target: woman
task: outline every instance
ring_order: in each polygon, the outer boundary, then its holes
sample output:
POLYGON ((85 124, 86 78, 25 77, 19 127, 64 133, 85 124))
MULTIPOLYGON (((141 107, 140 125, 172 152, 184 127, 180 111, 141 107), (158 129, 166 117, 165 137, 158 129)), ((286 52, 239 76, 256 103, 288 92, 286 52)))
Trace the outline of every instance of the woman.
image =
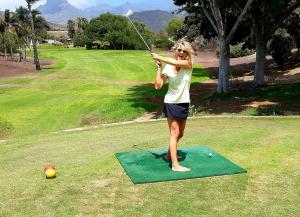
POLYGON ((175 59, 160 56, 152 52, 152 57, 157 65, 157 72, 155 82, 155 89, 160 89, 167 80, 169 84, 168 91, 164 99, 164 113, 167 118, 170 132, 169 149, 165 159, 172 161, 172 170, 178 172, 185 172, 190 171, 190 168, 181 166, 178 161, 177 150, 178 143, 184 133, 190 100, 190 95, 189 91, 192 73, 192 58, 194 51, 190 43, 183 38, 176 43, 172 49, 174 51, 175 59), (161 63, 162 62, 167 64, 162 72, 161 63))

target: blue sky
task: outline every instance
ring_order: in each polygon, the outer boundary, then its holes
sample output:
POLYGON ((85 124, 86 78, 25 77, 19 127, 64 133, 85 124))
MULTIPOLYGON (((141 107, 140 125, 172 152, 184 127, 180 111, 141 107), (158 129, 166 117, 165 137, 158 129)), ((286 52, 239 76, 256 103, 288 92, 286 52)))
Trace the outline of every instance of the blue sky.
MULTIPOLYGON (((128 1, 126 0, 68 0, 71 4, 79 8, 84 8, 97 5, 97 4, 106 3, 112 5, 119 5, 124 3, 128 1)), ((0 10, 8 9, 12 9, 13 10, 17 7, 22 5, 25 6, 25 0, 0 0, 0 10)), ((41 0, 34 6, 36 7, 39 5, 43 4, 47 1, 45 0, 41 0)), ((127 0, 130 2, 139 2, 144 1, 146 0, 127 0)), ((152 0, 148 0, 146 1, 150 1, 152 0)))

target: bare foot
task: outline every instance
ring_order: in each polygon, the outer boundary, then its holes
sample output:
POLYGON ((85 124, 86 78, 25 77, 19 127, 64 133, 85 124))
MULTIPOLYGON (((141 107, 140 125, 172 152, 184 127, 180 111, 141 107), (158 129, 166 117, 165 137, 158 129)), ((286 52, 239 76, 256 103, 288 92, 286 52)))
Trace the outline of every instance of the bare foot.
POLYGON ((191 170, 190 168, 184 167, 179 165, 177 166, 172 166, 172 171, 179 172, 187 172, 191 170))

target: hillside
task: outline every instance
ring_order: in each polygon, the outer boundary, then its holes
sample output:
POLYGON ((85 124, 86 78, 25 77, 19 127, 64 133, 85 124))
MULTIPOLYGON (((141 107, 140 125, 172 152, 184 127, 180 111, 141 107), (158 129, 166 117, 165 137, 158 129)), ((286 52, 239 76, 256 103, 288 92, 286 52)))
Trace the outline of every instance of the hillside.
POLYGON ((136 12, 141 12, 147 10, 162 10, 170 12, 176 10, 177 7, 173 4, 173 0, 167 0, 163 1, 156 0, 149 2, 150 1, 145 1, 137 3, 132 3, 129 1, 124 4, 114 6, 107 4, 100 4, 96 6, 84 9, 79 9, 71 4, 66 0, 48 0, 45 4, 40 6, 37 8, 48 21, 54 23, 62 24, 66 24, 69 19, 73 19, 77 17, 84 17, 89 19, 98 16, 103 13, 107 13, 108 12, 114 14, 126 14, 129 9, 131 9, 136 12))
POLYGON ((166 28, 168 23, 170 19, 174 18, 178 18, 178 16, 174 15, 169 12, 160 10, 154 10, 152 11, 147 11, 139 12, 135 12, 130 18, 133 20, 139 21, 144 23, 147 27, 156 32, 158 32, 161 30, 166 28))
POLYGON ((84 16, 84 12, 81 10, 76 8, 72 5, 66 0, 52 0, 50 1, 48 0, 45 5, 42 5, 37 8, 42 14, 42 16, 46 18, 46 20, 53 23, 62 24, 66 24, 68 19, 73 19, 80 16, 84 16))

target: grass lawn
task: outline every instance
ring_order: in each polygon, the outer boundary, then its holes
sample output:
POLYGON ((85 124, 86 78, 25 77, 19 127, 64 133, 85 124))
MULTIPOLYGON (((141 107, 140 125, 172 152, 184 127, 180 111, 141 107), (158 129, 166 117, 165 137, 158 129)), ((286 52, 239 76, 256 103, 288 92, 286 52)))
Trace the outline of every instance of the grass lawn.
MULTIPOLYGON (((144 99, 148 96, 163 96, 166 90, 156 91, 152 84, 156 73, 154 64, 147 51, 116 51, 90 50, 75 48, 65 48, 50 46, 41 46, 39 50, 41 59, 53 59, 56 63, 49 69, 45 69, 38 73, 33 73, 29 75, 0 79, 0 129, 5 132, 0 132, 0 137, 7 134, 8 129, 12 129, 12 136, 19 136, 53 131, 81 126, 130 120, 142 115, 147 111, 152 111, 157 107, 144 99)), ((208 73, 203 70, 198 66, 195 66, 193 82, 198 82, 208 79, 208 73)))
POLYGON ((115 152, 131 151, 136 150, 135 145, 143 150, 161 147, 165 147, 168 141, 168 131, 165 121, 108 127, 81 132, 33 135, 9 140, 8 142, 0 145, 0 216, 158 216, 225 216, 235 217, 245 216, 294 217, 299 216, 300 210, 300 136, 299 132, 300 124, 300 118, 263 118, 255 119, 229 118, 191 119, 187 123, 186 135, 179 146, 208 146, 249 171, 245 174, 139 185, 133 185, 114 156, 115 152), (49 162, 57 166, 58 177, 53 180, 46 180, 43 173, 43 166, 49 162))

